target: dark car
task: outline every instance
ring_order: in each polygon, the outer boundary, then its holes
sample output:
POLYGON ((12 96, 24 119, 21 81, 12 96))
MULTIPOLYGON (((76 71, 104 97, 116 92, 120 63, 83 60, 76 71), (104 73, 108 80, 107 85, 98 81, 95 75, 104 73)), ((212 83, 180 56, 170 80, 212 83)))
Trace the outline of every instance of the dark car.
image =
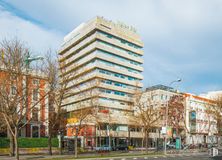
POLYGON ((123 144, 119 144, 121 145, 117 145, 114 149, 115 150, 119 151, 117 150, 122 150, 127 151, 128 150, 128 146, 123 144))
POLYGON ((167 148, 170 149, 175 149, 176 147, 176 143, 174 142, 169 142, 171 143, 167 143, 167 148))

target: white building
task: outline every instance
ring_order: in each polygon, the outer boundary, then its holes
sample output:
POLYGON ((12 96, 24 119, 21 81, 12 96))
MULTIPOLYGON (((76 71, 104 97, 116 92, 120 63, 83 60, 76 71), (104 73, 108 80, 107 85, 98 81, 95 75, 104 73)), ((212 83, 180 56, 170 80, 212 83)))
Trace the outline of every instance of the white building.
POLYGON ((202 143, 200 144, 211 143, 216 143, 216 139, 217 129, 216 122, 213 117, 209 112, 212 106, 215 105, 213 101, 209 99, 194 95, 190 94, 184 94, 186 98, 186 121, 188 130, 187 136, 186 143, 191 144, 197 144, 202 143))
MULTIPOLYGON (((183 95, 185 100, 184 105, 184 109, 186 113, 185 116, 186 118, 185 123, 181 124, 181 128, 186 132, 186 138, 185 143, 189 144, 210 143, 216 143, 216 136, 217 132, 216 121, 214 120, 212 115, 208 113, 214 103, 215 102, 210 99, 206 98, 186 93, 178 92, 177 92, 173 88, 161 85, 158 85, 147 88, 145 93, 147 97, 151 96, 152 101, 153 105, 155 105, 166 108, 167 102, 173 95, 183 95)), ((165 118, 163 118, 162 126, 163 125, 164 127, 165 123, 165 118)))
MULTIPOLYGON (((143 88, 141 80, 143 79, 142 73, 143 69, 142 65, 143 61, 142 57, 143 53, 143 43, 140 37, 134 28, 119 22, 117 23, 107 20, 102 17, 97 17, 89 21, 80 25, 66 36, 59 52, 61 67, 66 71, 60 75, 64 77, 73 73, 69 79, 67 88, 71 90, 70 95, 64 98, 63 106, 67 110, 69 119, 73 118, 74 112, 83 108, 93 107, 91 103, 94 99, 97 103, 98 111, 104 118, 110 116, 113 120, 108 123, 114 123, 118 126, 112 132, 113 137, 125 138, 128 134, 127 120, 124 118, 126 113, 133 115, 132 104, 132 99, 135 88, 143 88)), ((68 137, 73 135, 71 131, 72 124, 68 124, 68 137)), ((96 128, 92 131, 98 133, 96 128)), ((107 139, 108 134, 103 136, 107 139)), ((96 144, 88 142, 89 145, 96 144)))

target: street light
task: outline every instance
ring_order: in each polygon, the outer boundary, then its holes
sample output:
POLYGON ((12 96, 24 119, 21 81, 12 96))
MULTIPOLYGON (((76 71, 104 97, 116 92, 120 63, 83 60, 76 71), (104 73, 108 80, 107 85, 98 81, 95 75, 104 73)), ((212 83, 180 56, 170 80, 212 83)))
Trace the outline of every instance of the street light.
POLYGON ((42 60, 45 59, 41 56, 31 57, 29 51, 26 56, 24 62, 25 60, 26 68, 26 73, 27 71, 30 66, 29 66, 32 61, 42 60))
MULTIPOLYGON (((168 88, 167 91, 167 97, 166 112, 166 116, 165 114, 166 120, 165 119, 166 123, 165 126, 166 124, 165 128, 166 126, 166 132, 164 144, 164 154, 167 154, 166 149, 167 151, 166 147, 167 148, 166 144, 167 142, 167 135, 168 121, 168 104, 169 106, 168 99, 169 95, 168 94, 168 88)), ((183 80, 180 78, 178 78, 178 79, 171 82, 170 82, 168 86, 170 87, 173 83, 180 82, 183 80)))
POLYGON ((25 91, 26 89, 25 94, 26 94, 25 97, 26 95, 25 99, 26 100, 25 102, 25 106, 27 110, 28 108, 28 70, 30 66, 30 63, 33 61, 41 60, 45 59, 41 56, 31 57, 29 52, 28 51, 26 56, 25 57, 25 61, 24 59, 25 65, 25 82, 26 80, 25 85, 26 83, 25 91))

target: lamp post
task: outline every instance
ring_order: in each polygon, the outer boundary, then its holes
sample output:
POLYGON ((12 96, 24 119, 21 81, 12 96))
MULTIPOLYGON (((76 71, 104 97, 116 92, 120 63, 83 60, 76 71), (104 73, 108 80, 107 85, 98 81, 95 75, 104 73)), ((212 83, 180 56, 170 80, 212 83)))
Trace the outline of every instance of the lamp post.
MULTIPOLYGON (((26 56, 25 57, 25 61, 24 59, 25 65, 25 86, 26 84, 25 89, 25 105, 27 111, 28 109, 28 77, 30 65, 31 62, 39 60, 41 60, 45 59, 41 56, 31 57, 29 52, 28 51, 26 56)), ((29 113, 27 112, 26 112, 27 114, 29 113)))
POLYGON ((27 52, 27 54, 24 61, 25 61, 26 69, 26 73, 29 68, 30 66, 30 63, 33 61, 41 60, 45 59, 41 56, 31 57, 29 52, 27 52))
POLYGON ((75 152, 75 158, 79 157, 78 156, 77 151, 78 151, 77 146, 78 148, 78 133, 79 129, 76 123, 75 129, 75 133, 76 131, 75 136, 75 150, 74 148, 75 152))
MULTIPOLYGON (((167 139, 167 135, 168 121, 168 108, 169 102, 168 104, 169 99, 168 101, 169 94, 168 96, 168 89, 167 92, 167 97, 166 101, 167 99, 166 106, 166 116, 165 114, 166 120, 165 119, 166 124, 165 122, 166 132, 164 144, 164 154, 167 154, 166 149, 167 151, 167 145, 166 147, 167 139)), ((179 78, 180 79, 175 80, 171 82, 170 82, 168 86, 170 87, 173 83, 180 82, 183 80, 179 78)))

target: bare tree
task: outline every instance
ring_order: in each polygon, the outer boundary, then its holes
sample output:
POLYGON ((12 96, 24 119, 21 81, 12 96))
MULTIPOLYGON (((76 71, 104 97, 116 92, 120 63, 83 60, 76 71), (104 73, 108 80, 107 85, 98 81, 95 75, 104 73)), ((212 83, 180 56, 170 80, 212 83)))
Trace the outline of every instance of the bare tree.
POLYGON ((75 125, 73 129, 73 130, 75 137, 75 156, 77 159, 78 155, 78 149, 77 145, 78 139, 77 139, 79 134, 80 136, 80 131, 87 128, 87 123, 90 122, 98 122, 99 117, 98 116, 99 98, 100 93, 99 88, 101 80, 97 78, 93 80, 88 82, 89 83, 84 84, 85 88, 81 88, 81 86, 77 87, 79 93, 79 97, 82 99, 87 99, 83 101, 80 101, 74 106, 79 109, 73 112, 73 117, 75 120, 75 125), (86 87, 89 90, 85 90, 86 87))
POLYGON ((155 127, 159 126, 162 113, 162 109, 161 106, 155 105, 151 99, 152 95, 148 95, 146 94, 148 93, 137 90, 134 95, 134 105, 133 105, 135 108, 135 116, 134 123, 139 124, 143 129, 144 136, 143 138, 143 142, 145 138, 145 144, 146 152, 148 152, 148 141, 150 130, 155 127))
POLYGON ((18 139, 19 131, 27 124, 32 120, 31 114, 34 108, 41 102, 46 98, 47 94, 41 95, 39 99, 35 101, 31 101, 32 89, 28 86, 30 86, 29 81, 34 76, 27 72, 27 66, 25 62, 26 56, 29 52, 19 40, 15 39, 9 41, 5 40, 1 42, 2 56, 0 63, 1 64, 0 95, 0 113, 3 117, 3 121, 6 125, 12 138, 9 138, 14 141, 15 149, 16 159, 19 159, 19 152, 18 139), (24 80, 27 82, 24 84, 24 80))
MULTIPOLYGON (((49 106, 48 125, 48 150, 50 155, 52 155, 52 138, 55 136, 59 135, 64 134, 66 126, 66 121, 65 117, 66 111, 64 107, 63 106, 64 98, 70 94, 70 88, 68 88, 69 81, 67 81, 75 75, 75 73, 74 72, 70 73, 67 74, 63 63, 59 63, 59 60, 57 56, 53 55, 51 50, 50 49, 46 55, 45 54, 45 59, 44 63, 42 67, 43 72, 47 75, 48 79, 49 99, 48 97, 49 102, 49 106)), ((59 153, 62 154, 62 148, 61 141, 60 139, 59 149, 59 153)))
POLYGON ((176 136, 179 136, 180 134, 180 129, 183 129, 181 130, 189 132, 188 128, 186 124, 186 114, 185 101, 185 97, 184 99, 183 95, 175 95, 171 97, 168 103, 168 122, 169 126, 173 127, 176 131, 176 136))

